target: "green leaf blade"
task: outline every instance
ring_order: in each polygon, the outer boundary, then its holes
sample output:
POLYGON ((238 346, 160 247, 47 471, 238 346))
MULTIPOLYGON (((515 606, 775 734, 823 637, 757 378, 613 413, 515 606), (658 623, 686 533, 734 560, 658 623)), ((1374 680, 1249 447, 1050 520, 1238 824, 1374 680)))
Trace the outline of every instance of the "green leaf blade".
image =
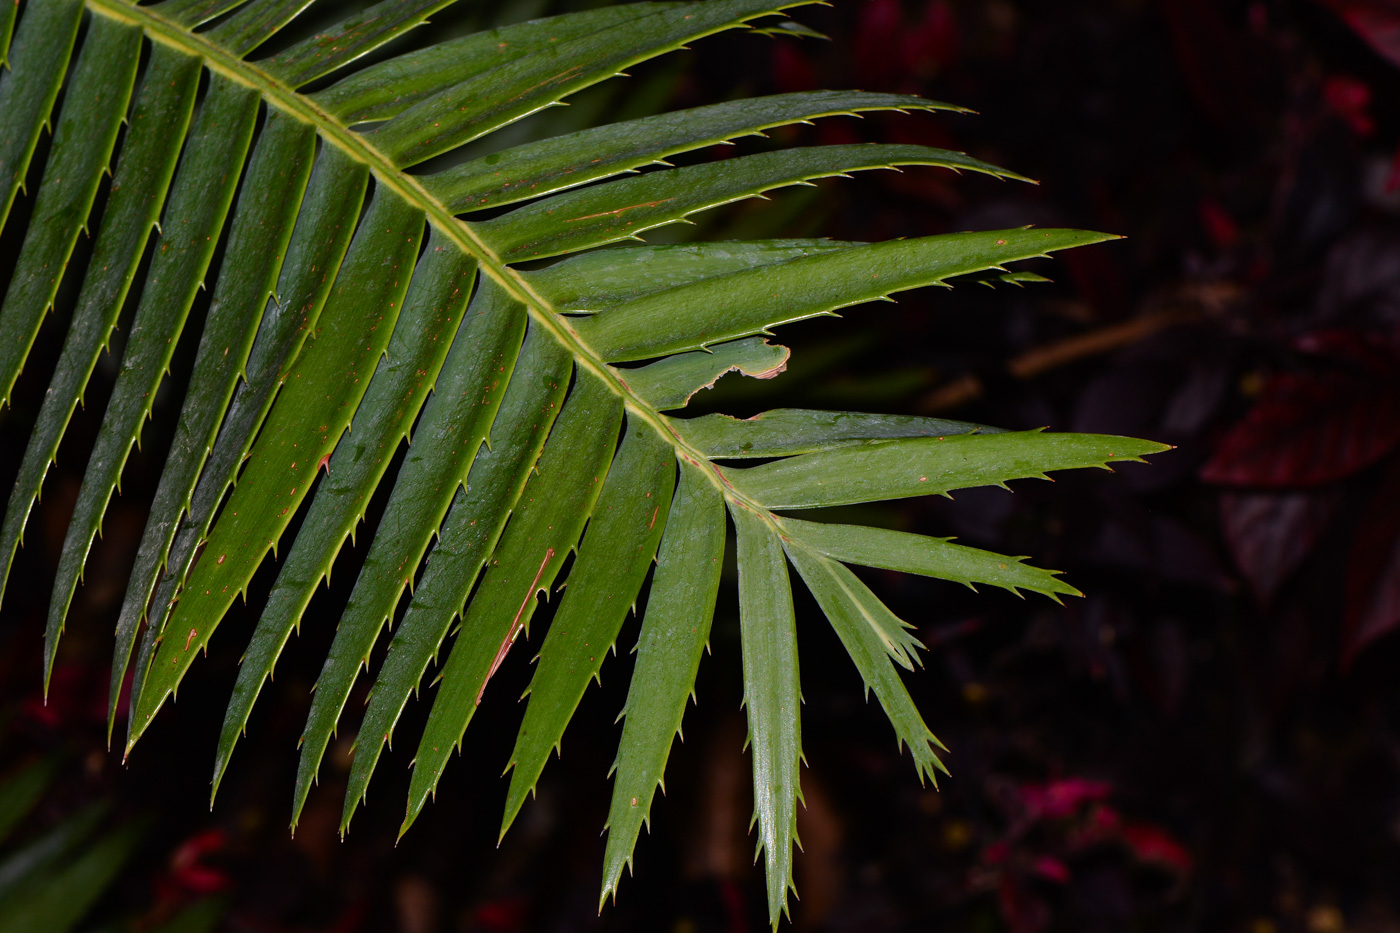
POLYGON ((660 12, 565 42, 504 65, 476 78, 469 78, 428 97, 368 134, 374 145, 402 169, 452 149, 554 103, 575 92, 610 77, 628 67, 684 46, 687 42, 743 25, 746 21, 812 0, 710 0, 660 12))
POLYGON ((35 206, 0 314, 0 405, 6 404, 46 313, 51 306, 80 231, 86 227, 103 172, 107 170, 119 129, 133 91, 141 40, 140 29, 106 20, 95 20, 81 49, 56 128, 35 206))
POLYGON ((215 45, 227 49, 240 59, 247 55, 277 34, 316 0, 252 0, 242 5, 231 17, 216 25, 205 34, 215 45))
POLYGON ((1012 173, 956 152, 911 145, 853 144, 782 150, 648 173, 556 195, 520 207, 476 226, 487 245, 508 261, 540 259, 630 239, 650 229, 683 221, 689 214, 760 195, 777 188, 858 171, 894 168, 903 165, 921 165, 981 172, 995 177, 1018 178, 1012 173))
POLYGON ((1168 449, 1166 445, 1141 440, 1103 435, 1046 433, 1031 431, 989 435, 969 434, 936 438, 910 438, 864 447, 847 448, 797 456, 756 467, 726 471, 726 475, 738 490, 771 510, 813 508, 934 494, 975 486, 1000 485, 1015 478, 1043 478, 1047 471, 1090 467, 1109 468, 1112 463, 1140 461, 1143 456, 1168 449))
POLYGON ((166 626, 169 636, 161 642, 139 696, 133 699, 131 747, 207 643, 233 600, 245 589, 262 560, 276 543, 342 437, 385 349, 402 305, 423 232, 423 216, 391 191, 377 189, 316 326, 316 336, 300 354, 252 450, 248 464, 206 545, 206 558, 194 568, 166 626), (282 509, 266 509, 267 501, 281 502, 282 509))
POLYGON ((293 821, 295 825, 361 667, 366 667, 382 627, 390 618, 460 487, 499 410, 521 347, 527 316, 523 308, 492 282, 483 283, 467 312, 467 323, 458 334, 432 400, 424 414, 394 487, 317 681, 305 729, 293 801, 293 821))
POLYGON ((0 785, 0 843, 4 840, 32 809, 49 786, 56 769, 56 758, 33 763, 10 776, 0 785))
POLYGON ((622 370, 619 374, 634 394, 659 411, 683 408, 696 393, 712 387, 727 372, 736 371, 754 379, 771 379, 785 371, 790 352, 787 347, 769 344, 766 339, 754 337, 716 345, 708 350, 678 354, 637 368, 622 370))
POLYGON ((119 374, 69 524, 50 605, 46 638, 46 686, 69 605, 89 550, 131 448, 151 410, 157 389, 167 372, 181 332, 218 241, 251 139, 259 103, 254 92, 214 75, 191 130, 172 189, 162 234, 155 250, 149 277, 132 323, 119 374))
POLYGON ((378 4, 352 15, 260 63, 261 67, 278 80, 291 87, 299 87, 340 68, 427 21, 429 15, 451 4, 456 0, 382 0, 378 4))
POLYGON ((451 751, 459 745, 490 678, 517 637, 526 629, 537 605, 537 594, 550 588, 570 550, 574 548, 597 499, 615 449, 622 411, 619 399, 599 380, 585 371, 577 371, 576 381, 497 548, 478 592, 470 601, 447 662, 415 760, 406 819, 400 834, 413 822, 441 777, 451 751))
POLYGON ((19 5, 18 3, 5 3, 0 9, 0 64, 9 65, 9 52, 19 5))
POLYGON ((4 226, 17 193, 23 184, 42 129, 49 120, 72 52, 83 8, 82 0, 51 0, 27 5, 7 53, 8 73, 0 84, 0 230, 4 226))
POLYGON ((47 933, 66 933, 76 925, 116 878, 122 867, 134 852, 143 834, 139 825, 131 824, 106 835, 58 868, 31 882, 0 905, 0 929, 20 931, 43 931, 47 933))
POLYGON ((152 6, 154 12, 187 28, 192 29, 221 15, 247 2, 247 0, 164 0, 152 6))
POLYGON ((1004 433, 1003 429, 970 423, 915 416, 793 409, 774 409, 747 419, 739 419, 725 414, 710 414, 690 419, 672 418, 667 421, 679 435, 710 459, 738 459, 779 457, 881 443, 888 440, 912 437, 932 437, 976 433, 985 434, 1004 433))
MULTIPOLYGON (((193 495, 186 520, 181 525, 169 550, 167 570, 150 601, 153 609, 141 641, 133 673, 131 697, 140 697, 158 638, 169 618, 169 611, 207 533, 226 490, 232 485, 255 437, 308 336, 314 329, 337 277, 326 270, 339 270, 356 228, 367 186, 368 170, 332 147, 323 147, 313 169, 279 276, 277 297, 268 302, 244 372, 245 381, 236 392, 193 495)), ((119 629, 134 630, 146 614, 148 598, 139 590, 129 586, 122 608, 119 629)), ((149 567, 152 574, 158 573, 158 561, 138 556, 137 567, 149 567)), ((132 739, 136 720, 128 717, 128 744, 132 739)))
POLYGON ((794 611, 787 569, 778 536, 763 517, 731 502, 730 510, 736 529, 744 698, 749 727, 749 745, 753 761, 755 813, 759 831, 758 851, 764 855, 769 919, 775 929, 787 908, 787 891, 792 888, 792 847, 797 839, 796 810, 801 794, 799 771, 802 757, 800 738, 800 692, 794 611))
POLYGON ((873 690, 895 730, 900 746, 909 748, 921 783, 926 779, 937 785, 937 771, 947 772, 936 751, 944 747, 925 724, 902 682, 894 664, 911 667, 912 649, 917 643, 907 634, 904 624, 844 565, 791 542, 784 542, 785 551, 817 600, 863 678, 867 691, 873 690))
POLYGON ((1018 594, 1023 588, 1057 600, 1062 595, 1080 596, 1079 591, 1057 577, 1057 573, 1021 563, 1026 558, 1015 558, 952 543, 949 539, 932 538, 906 532, 869 527, 811 522, 784 516, 779 522, 789 538, 812 551, 841 562, 911 573, 948 580, 969 586, 985 583, 1001 587, 1018 594))
POLYGON ((255 146, 229 232, 229 239, 177 428, 140 542, 118 623, 109 692, 109 743, 123 683, 143 615, 163 567, 182 516, 188 511, 198 480, 245 366, 266 305, 274 290, 314 161, 315 130, 272 111, 255 146))
POLYGON ((617 890, 624 867, 631 868, 633 848, 658 787, 663 785, 665 766, 673 740, 680 730, 687 699, 692 696, 701 656, 707 646, 720 579, 725 542, 724 503, 716 487, 700 472, 703 468, 681 461, 680 477, 662 542, 637 647, 637 659, 623 712, 624 724, 615 767, 615 783, 606 828, 608 835, 600 903, 617 890))
POLYGON ((766 130, 825 117, 886 110, 956 110, 961 109, 911 96, 857 92, 810 91, 734 101, 593 128, 508 149, 426 177, 424 186, 457 214, 510 204, 641 168, 677 154, 727 142, 740 136, 761 135, 766 130))
POLYGON ((599 312, 660 291, 795 258, 848 248, 857 244, 818 239, 737 241, 609 248, 569 257, 538 271, 521 273, 523 279, 556 309, 565 312, 599 312))
POLYGON ((345 833, 356 807, 364 798, 376 764, 411 693, 415 691, 430 662, 435 659, 453 620, 462 612, 474 582, 490 556, 542 450, 565 395, 572 366, 571 356, 535 323, 530 325, 491 432, 490 445, 477 450, 464 489, 459 489, 402 622, 395 634, 369 697, 369 705, 355 746, 341 826, 345 833))
POLYGON ((12 893, 28 887, 34 879, 43 877, 47 869, 89 838, 110 809, 107 802, 98 802, 89 805, 39 836, 10 851, 0 862, 0 903, 10 903, 12 893))
POLYGON ((809 256, 705 280, 645 296, 620 307, 573 322, 574 329, 600 356, 611 361, 628 361, 701 348, 714 343, 766 332, 772 327, 813 317, 910 289, 943 283, 948 278, 1016 261, 1044 256, 1050 251, 1099 242, 1113 237, 1085 231, 1020 229, 942 235, 909 240, 894 240, 809 256))
POLYGON ((310 95, 314 103, 349 124, 390 119, 446 86, 452 85, 532 54, 607 28, 682 5, 678 3, 638 2, 540 19, 479 32, 396 56, 348 75, 327 89, 310 95))
POLYGON ((227 709, 215 761, 212 799, 262 686, 322 580, 327 579, 338 551, 363 518, 369 501, 437 379, 450 347, 476 336, 465 332, 464 313, 475 275, 475 264, 434 232, 414 274, 387 349, 356 412, 353 426, 332 454, 309 511, 276 580, 241 663, 239 674, 227 709))
POLYGON ((529 703, 508 768, 512 774, 500 833, 503 837, 541 775, 552 751, 559 751, 564 732, 591 679, 597 680, 607 653, 612 649, 627 613, 635 602, 666 526, 675 482, 676 462, 674 451, 647 425, 632 420, 611 467, 569 577, 564 597, 539 652, 536 671, 528 690, 529 703))
MULTIPOLYGON (((198 72, 197 62, 175 53, 154 54, 134 115, 138 122, 130 132, 117 171, 89 271, 83 285, 65 343, 9 498, 0 537, 0 595, 4 588, 31 509, 77 403, 115 324, 150 231, 157 220, 175 164, 175 153, 161 153, 154 145, 160 134, 182 139, 188 124, 198 72)), ((65 105, 50 164, 63 178, 42 189, 0 317, 0 395, 8 395, 54 296, 79 228, 86 223, 101 172, 106 168, 125 101, 107 129, 113 134, 103 154, 99 113, 65 105), (70 136, 88 135, 86 142, 67 143, 70 136)), ((131 34, 125 30, 114 31, 94 25, 96 32, 86 44, 74 80, 74 86, 109 80, 121 84, 106 58, 131 34)))

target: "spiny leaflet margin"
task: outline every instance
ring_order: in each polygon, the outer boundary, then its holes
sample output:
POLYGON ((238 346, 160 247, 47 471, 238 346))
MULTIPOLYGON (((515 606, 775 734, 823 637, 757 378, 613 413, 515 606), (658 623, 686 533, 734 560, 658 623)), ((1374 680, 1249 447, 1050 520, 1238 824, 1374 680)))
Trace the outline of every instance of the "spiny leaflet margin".
MULTIPOLYGON (((660 413, 631 392, 627 386, 567 324, 542 296, 486 246, 469 223, 457 218, 414 177, 398 169, 384 154, 309 99, 271 77, 267 72, 159 15, 152 7, 136 6, 122 0, 85 0, 87 8, 96 14, 141 27, 149 39, 202 59, 207 67, 230 80, 258 91, 265 101, 290 117, 314 126, 324 142, 342 150, 348 157, 366 165, 377 182, 425 212, 430 223, 468 255, 474 256, 483 270, 526 308, 529 314, 575 357, 576 363, 588 369, 622 399, 627 411, 643 420, 684 458, 699 468, 726 499, 758 515, 780 539, 782 534, 768 509, 733 488, 716 465, 668 427, 660 413)), ((778 0, 773 7, 774 14, 786 8, 819 3, 823 0, 778 0)))

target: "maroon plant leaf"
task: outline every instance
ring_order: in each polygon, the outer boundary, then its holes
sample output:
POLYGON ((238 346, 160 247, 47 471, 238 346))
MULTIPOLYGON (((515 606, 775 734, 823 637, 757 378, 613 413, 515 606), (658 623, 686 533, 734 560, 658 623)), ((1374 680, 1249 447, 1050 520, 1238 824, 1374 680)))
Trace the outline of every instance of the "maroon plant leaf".
POLYGON ((1181 74, 1197 105, 1214 123, 1229 132, 1236 132, 1261 110, 1254 99, 1251 77, 1252 57, 1242 37, 1220 12, 1219 5, 1208 0, 1163 0, 1159 5, 1181 74))
POLYGON ((1319 485, 1344 478, 1380 460, 1400 439, 1400 384, 1392 374, 1384 376, 1353 364, 1344 369, 1279 374, 1270 379, 1256 406, 1224 436, 1200 474, 1205 481, 1218 484, 1276 488, 1319 485))
POLYGON ((1107 782, 1074 777, 1052 781, 1042 784, 1027 784, 1020 787, 1020 800, 1026 811, 1027 818, 1033 821, 1043 819, 1060 819, 1074 815, 1083 804, 1105 800, 1112 795, 1113 787, 1107 782))
POLYGON ((1319 535, 1331 520, 1336 507, 1336 495, 1330 492, 1310 491, 1284 492, 1226 492, 1220 498, 1220 515, 1224 536, 1236 564, 1262 605, 1268 605, 1278 588, 1309 554, 1319 535))
POLYGON ((1400 67, 1400 3, 1395 0, 1323 0, 1341 19, 1379 54, 1400 67))
POLYGON ((1036 896, 1019 876, 1008 872, 1003 874, 998 890, 998 900, 1003 921, 1012 933, 1040 933, 1048 927, 1051 919, 1049 907, 1044 900, 1036 896))
POLYGON ((1367 508, 1355 535, 1345 583, 1342 666, 1348 668, 1359 652, 1376 639, 1400 626, 1400 459, 1390 467, 1378 491, 1367 508))
POLYGON ((1193 867, 1193 860, 1188 850, 1171 834, 1161 827, 1146 822, 1125 822, 1120 829, 1120 839, 1139 863, 1156 867, 1183 878, 1191 874, 1193 867))

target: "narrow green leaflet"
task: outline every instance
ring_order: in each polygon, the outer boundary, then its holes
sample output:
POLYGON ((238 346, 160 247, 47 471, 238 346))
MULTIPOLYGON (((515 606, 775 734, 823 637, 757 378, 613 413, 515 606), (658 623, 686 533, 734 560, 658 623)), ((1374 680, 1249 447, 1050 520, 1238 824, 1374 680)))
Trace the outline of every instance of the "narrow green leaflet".
POLYGON ((131 824, 108 834, 48 873, 31 881, 0 903, 0 929, 11 931, 42 931, 46 933, 66 933, 76 925, 116 878, 118 873, 134 851, 142 836, 141 827, 131 824))
POLYGON ((682 4, 642 2, 620 5, 525 22, 473 34, 395 56, 349 75, 330 87, 310 95, 315 103, 348 124, 390 119, 442 88, 567 41, 625 22, 629 22, 682 4))
POLYGON ((1051 251, 1112 239, 1106 235, 1082 231, 1017 229, 889 241, 791 260, 705 280, 645 296, 612 311, 571 322, 575 330, 596 352, 609 361, 638 360, 700 347, 765 331, 769 328, 823 314, 913 288, 943 283, 947 278, 1044 255, 1051 251))
POLYGON ((678 354, 644 366, 620 371, 620 376, 635 395, 660 411, 681 408, 699 391, 712 387, 721 376, 734 370, 756 379, 772 379, 785 371, 790 352, 787 347, 769 344, 766 339, 755 337, 716 345, 707 350, 678 354))
POLYGON ((204 34, 207 39, 241 58, 253 51, 291 22, 295 17, 312 4, 315 0, 251 0, 236 11, 233 15, 204 34))
MULTIPOLYGON (((155 227, 177 156, 157 143, 183 137, 189 121, 198 73, 198 62, 177 53, 158 52, 152 56, 110 192, 99 235, 63 349, 11 491, 0 538, 0 595, 31 509, 72 414, 116 322, 151 230, 155 227)), ((0 358, 4 358, 4 392, 8 392, 52 300, 78 228, 86 223, 92 200, 69 188, 88 172, 94 182, 106 168, 111 153, 93 151, 87 132, 101 132, 80 117, 80 111, 66 105, 49 165, 66 179, 42 190, 0 318, 0 358), (71 235, 59 230, 66 218, 71 225, 71 235), (92 159, 83 166, 81 153, 92 159)), ((83 75, 81 64, 73 82, 103 79, 100 74, 83 75)), ((123 35, 103 30, 88 41, 102 42, 101 36, 123 35)))
MULTIPOLYGON (((231 486, 275 397, 308 335, 313 332, 336 278, 329 270, 339 270, 356 227, 367 185, 367 169, 333 148, 323 146, 310 179, 280 273, 276 299, 268 302, 244 372, 245 383, 237 391, 192 497, 188 518, 181 526, 169 552, 169 568, 154 596, 152 616, 145 632, 133 674, 132 697, 139 697, 158 637, 168 619, 168 612, 227 489, 231 486)), ((157 555, 139 554, 132 574, 143 573, 140 588, 130 583, 122 607, 118 630, 134 632, 146 613, 151 590, 161 569, 157 555)), ((113 681, 121 682, 117 664, 125 663, 119 650, 114 658, 113 681)), ((128 743, 135 721, 128 719, 128 743)))
MULTIPOLYGON (((83 8, 82 0, 49 0, 28 5, 8 53, 8 72, 0 83, 0 228, 4 227, 17 192, 24 186, 26 174, 42 129, 48 122, 69 61, 83 8)), ((4 394, 8 400, 8 385, 4 394)))
POLYGON ((898 663, 910 669, 915 642, 899 619, 844 565, 816 554, 799 544, 784 542, 785 551, 819 603, 862 676, 867 692, 873 689, 895 730, 900 746, 909 748, 921 782, 926 779, 936 783, 938 770, 947 773, 935 749, 946 749, 927 727, 904 686, 893 664, 898 663))
POLYGON ((166 18, 191 29, 215 18, 247 2, 247 0, 165 0, 153 6, 153 11, 166 18))
POLYGON ((853 172, 917 165, 974 171, 1002 178, 1020 177, 959 153, 913 145, 851 144, 775 151, 642 174, 579 190, 565 192, 526 205, 476 226, 486 244, 509 262, 544 258, 628 239, 638 239, 641 233, 660 226, 680 222, 693 213, 760 195, 774 189, 853 172))
POLYGON ((907 670, 913 670, 916 664, 921 664, 916 651, 925 647, 913 634, 913 627, 896 616, 843 564, 826 559, 784 536, 783 547, 823 606, 840 604, 845 612, 854 612, 862 624, 874 634, 874 642, 888 658, 907 670))
POLYGON ((328 578, 333 562, 345 539, 353 534, 401 441, 405 440, 438 375, 454 339, 477 343, 466 324, 465 307, 475 276, 475 264, 435 231, 415 272, 384 359, 380 361, 349 432, 336 448, 293 546, 279 573, 245 654, 225 718, 216 759, 212 794, 216 794, 227 763, 259 692, 322 579, 328 578))
POLYGON ((10 45, 19 4, 15 3, 6 3, 0 6, 0 64, 8 65, 10 45))
POLYGON ((899 531, 861 526, 821 523, 784 517, 777 520, 787 538, 813 551, 842 562, 918 574, 957 582, 971 587, 976 583, 986 583, 1017 592, 1022 589, 1038 592, 1058 601, 1060 595, 1081 595, 1078 590, 1058 578, 1058 572, 1023 564, 1024 557, 1011 557, 951 543, 950 539, 933 538, 899 531))
POLYGON ((490 679, 535 612, 538 592, 547 593, 570 551, 574 548, 596 501, 615 450, 622 412, 619 398, 599 380, 582 369, 577 371, 574 387, 545 446, 536 469, 525 488, 479 588, 467 608, 459 632, 440 678, 440 685, 415 758, 407 813, 401 833, 413 822, 437 784, 452 750, 458 746, 490 679))
POLYGON ((564 398, 572 366, 570 354, 536 324, 530 325, 491 431, 490 444, 477 451, 464 487, 457 494, 371 691, 368 708, 356 741, 341 827, 344 833, 357 805, 363 800, 374 768, 411 693, 415 691, 430 661, 435 660, 452 621, 461 613, 477 577, 492 552, 536 462, 564 398))
POLYGON ((1113 462, 1140 461, 1143 455, 1169 449, 1166 445, 1116 436, 1029 431, 988 435, 967 434, 947 437, 903 439, 866 447, 847 448, 802 455, 751 468, 726 470, 726 476, 738 491, 771 509, 792 509, 840 505, 933 494, 974 486, 1001 485, 1014 478, 1043 478, 1051 470, 1091 467, 1108 468, 1113 462))
POLYGON ((79 54, 56 128, 35 206, 0 314, 0 401, 6 402, 53 300, 80 230, 85 229, 102 174, 108 170, 111 154, 131 97, 141 42, 140 29, 106 20, 95 20, 79 54))
POLYGON ((212 933, 223 919, 229 908, 228 898, 215 896, 203 899, 186 908, 170 920, 157 926, 148 928, 144 933, 212 933))
POLYGON ((30 811, 48 787, 56 768, 56 759, 34 763, 8 777, 0 786, 0 841, 4 840, 13 829, 30 811))
POLYGON ((747 21, 813 0, 709 0, 661 12, 561 43, 436 92, 368 134, 371 143, 401 168, 411 166, 482 136, 643 61, 685 46, 688 42, 742 25, 747 21))
POLYGON ((423 233, 423 215, 382 187, 375 192, 311 339, 296 361, 250 455, 250 459, 204 548, 204 559, 191 570, 183 593, 173 610, 139 696, 133 698, 130 748, 180 681, 235 598, 243 593, 264 556, 276 543, 340 441, 388 343, 405 296, 423 233), (282 508, 267 508, 268 501, 281 503, 282 508))
POLYGON ((504 150, 431 175, 424 180, 425 187, 456 213, 506 205, 637 169, 672 156, 778 127, 830 116, 885 110, 957 110, 961 109, 911 96, 857 92, 812 91, 733 101, 588 129, 504 150))
POLYGON ((689 419, 670 418, 671 428, 689 444, 713 459, 769 458, 875 444, 898 438, 948 436, 973 433, 988 434, 1004 433, 1003 429, 970 423, 914 416, 792 409, 775 409, 744 420, 721 414, 711 414, 689 419))
MULTIPOLYGON (((359 671, 368 664, 369 655, 438 529, 487 434, 502 402, 523 340, 527 317, 525 309, 494 283, 484 281, 467 312, 467 322, 457 339, 401 469, 315 687, 312 705, 302 737, 302 751, 295 791, 292 823, 296 822, 359 671)), ((449 245, 451 261, 461 263, 471 261, 449 245)))
POLYGON ((67 531, 50 606, 46 639, 46 685, 69 606, 89 550, 132 445, 151 410, 157 388, 165 376, 187 316, 218 241, 251 139, 259 105, 255 92, 213 75, 181 160, 146 284, 132 324, 118 376, 67 531))
POLYGON ((275 78, 292 87, 300 87, 341 67, 401 35, 408 30, 426 22, 428 15, 450 4, 456 0, 382 0, 378 4, 357 13, 260 63, 261 67, 275 78))
POLYGON ((190 505, 195 486, 246 363, 267 302, 273 292, 314 160, 315 130, 272 111, 257 142, 246 173, 182 411, 137 553, 117 631, 109 698, 109 742, 125 673, 143 611, 166 559, 180 519, 190 505))
POLYGON ((759 831, 758 851, 765 856, 769 919, 775 928, 787 908, 787 892, 792 886, 792 844, 797 843, 796 808, 802 798, 799 770, 802 759, 800 736, 800 693, 794 611, 787 569, 778 537, 765 518, 731 502, 730 510, 736 529, 744 700, 749 725, 748 744, 753 760, 755 816, 759 831))
POLYGON ((797 240, 737 241, 670 245, 619 247, 594 251, 564 259, 540 271, 522 273, 522 277, 557 310, 567 313, 602 311, 655 292, 790 259, 844 249, 857 244, 827 240, 797 240))
POLYGON ((682 461, 679 481, 659 554, 636 650, 637 658, 622 716, 624 725, 614 770, 616 779, 606 829, 608 834, 600 908, 610 892, 615 894, 624 866, 630 869, 635 843, 658 786, 664 787, 664 769, 674 737, 679 733, 687 698, 691 698, 700 661, 708 640, 719 585, 725 541, 724 501, 713 483, 696 467, 682 461))
POLYGON ((88 838, 108 812, 110 806, 103 801, 90 805, 0 859, 0 904, 9 902, 11 893, 26 886, 35 878, 40 876, 52 865, 88 838))
POLYGON ((634 605, 667 523, 676 473, 675 451, 645 422, 629 421, 627 433, 612 464, 569 577, 564 596, 539 652, 536 672, 527 691, 529 701, 508 768, 511 778, 501 829, 502 838, 535 785, 552 751, 560 752, 563 733, 591 679, 599 680, 604 658, 612 649, 627 613, 634 605))

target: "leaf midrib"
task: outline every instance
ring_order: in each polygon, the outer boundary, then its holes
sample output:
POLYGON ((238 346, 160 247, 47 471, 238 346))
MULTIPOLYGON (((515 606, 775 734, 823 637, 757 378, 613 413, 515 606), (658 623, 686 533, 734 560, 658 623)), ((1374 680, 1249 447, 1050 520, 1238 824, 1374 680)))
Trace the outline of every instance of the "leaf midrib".
POLYGON ((347 157, 366 165, 375 180, 424 212, 429 222, 479 263, 485 272, 528 309, 528 313, 571 353, 577 364, 585 367, 621 398, 627 411, 648 424, 680 455, 698 467, 726 500, 741 505, 760 516, 780 538, 781 534, 768 509, 732 487, 715 464, 668 426, 662 414, 632 393, 615 372, 572 330, 546 300, 486 245, 469 223, 458 219, 413 176, 399 170, 385 154, 311 100, 278 80, 264 70, 158 14, 153 8, 138 6, 122 0, 84 0, 89 11, 141 27, 148 38, 203 60, 212 71, 258 92, 267 103, 291 117, 314 126, 325 143, 339 148, 347 157))

